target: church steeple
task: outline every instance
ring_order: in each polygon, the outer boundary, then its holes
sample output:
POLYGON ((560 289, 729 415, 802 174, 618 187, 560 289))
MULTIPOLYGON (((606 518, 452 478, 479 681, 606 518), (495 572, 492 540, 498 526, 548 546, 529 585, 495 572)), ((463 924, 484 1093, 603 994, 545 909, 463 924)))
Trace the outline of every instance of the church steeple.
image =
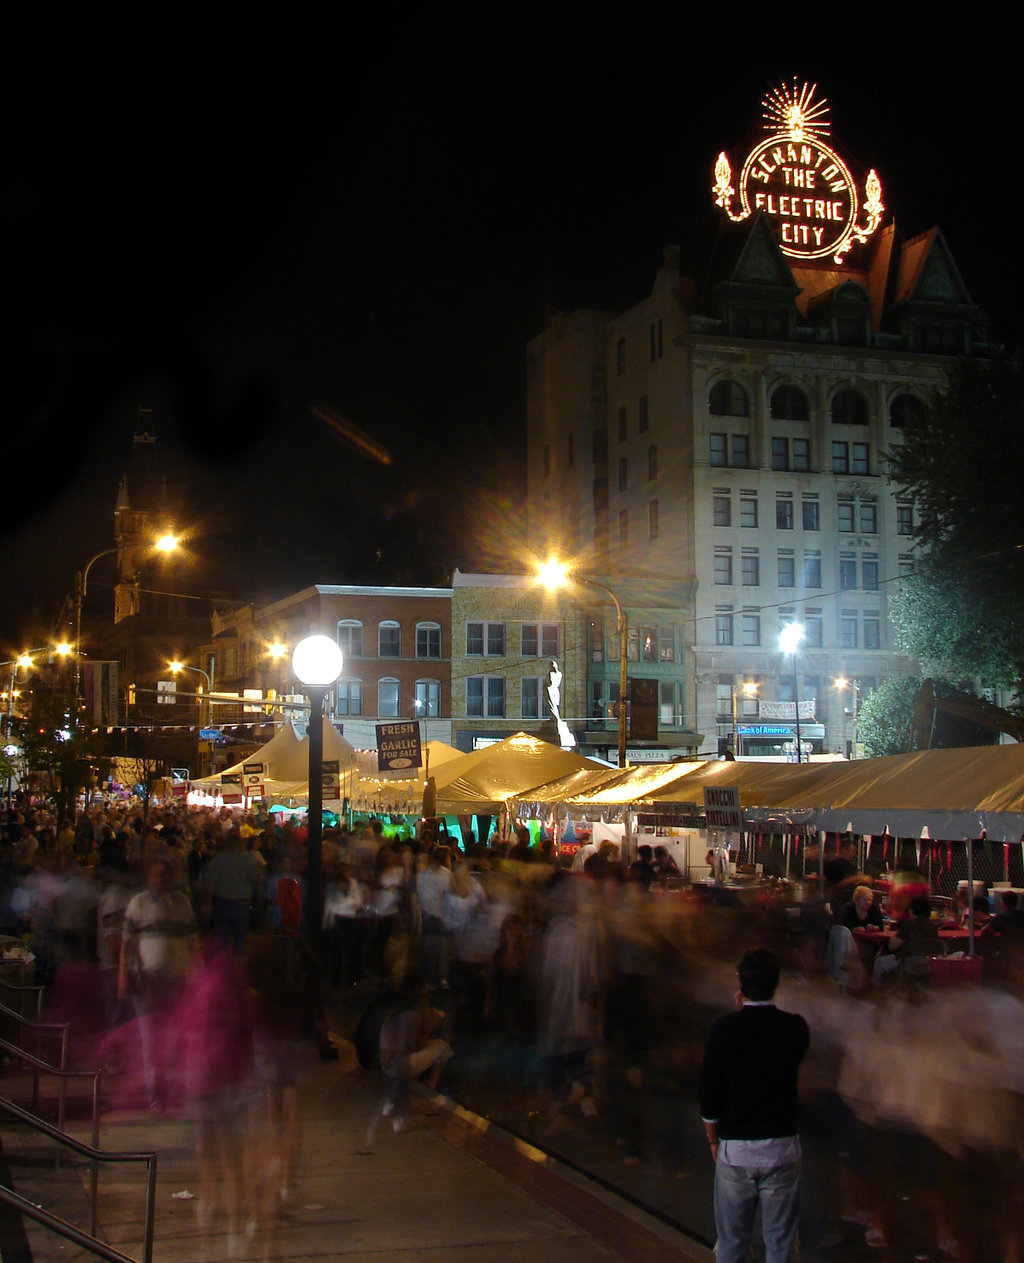
POLYGON ((167 532, 171 519, 166 479, 159 470, 152 410, 140 407, 134 430, 128 468, 120 477, 114 513, 114 532, 117 549, 117 575, 114 606, 114 623, 119 622, 140 612, 139 566, 144 552, 158 535, 167 532))

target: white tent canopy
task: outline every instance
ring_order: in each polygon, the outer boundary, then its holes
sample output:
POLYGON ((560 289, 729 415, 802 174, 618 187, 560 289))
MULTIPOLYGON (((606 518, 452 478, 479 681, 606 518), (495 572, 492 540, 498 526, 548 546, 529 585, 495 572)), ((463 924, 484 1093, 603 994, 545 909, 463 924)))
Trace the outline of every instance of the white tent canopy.
MULTIPOLYGON (((263 763, 267 796, 300 798, 308 794, 309 735, 299 739, 291 721, 285 723, 267 744, 223 772, 193 782, 194 788, 214 795, 220 792, 222 774, 241 774, 246 766, 255 763, 263 763)), ((354 748, 324 716, 323 723, 323 760, 338 760, 343 795, 348 795, 356 778, 356 753, 354 748)))
POLYGON ((285 721, 268 743, 239 762, 215 774, 193 780, 193 787, 212 793, 220 789, 222 774, 241 774, 245 765, 253 763, 262 763, 268 775, 276 777, 278 770, 293 769, 301 743, 292 721, 285 721))
POLYGON ((581 771, 608 771, 607 767, 525 733, 520 733, 447 762, 431 773, 435 783, 437 813, 454 815, 491 812, 513 799, 532 799, 530 788, 581 771))
POLYGON ((702 803, 704 785, 736 786, 747 821, 766 829, 800 823, 831 832, 848 830, 864 834, 916 837, 926 828, 931 839, 956 840, 980 836, 984 831, 992 841, 1018 842, 1024 834, 1024 744, 921 751, 881 758, 824 764, 769 764, 711 761, 643 797, 645 805, 702 803))
POLYGON ((444 742, 432 739, 423 746, 424 766, 399 773, 383 773, 378 771, 376 751, 358 751, 359 775, 350 800, 353 807, 366 811, 380 811, 395 810, 417 815, 422 809, 424 791, 427 775, 435 776, 439 768, 454 759, 462 759, 463 753, 444 742))

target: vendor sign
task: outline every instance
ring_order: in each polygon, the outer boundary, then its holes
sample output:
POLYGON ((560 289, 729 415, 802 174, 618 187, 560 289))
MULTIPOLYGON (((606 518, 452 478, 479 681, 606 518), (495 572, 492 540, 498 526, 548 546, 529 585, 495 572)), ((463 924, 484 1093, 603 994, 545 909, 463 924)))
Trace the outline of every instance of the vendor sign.
POLYGON ((221 778, 221 794, 224 804, 242 804, 242 773, 222 773, 221 778))
POLYGON ((324 796, 333 799, 340 797, 340 765, 338 760, 324 760, 321 765, 322 771, 322 790, 324 796))
POLYGON ((246 795, 251 798, 265 797, 265 765, 261 762, 251 762, 243 765, 243 779, 246 795))
POLYGON ((378 757, 378 770, 383 772, 422 767, 422 759, 419 724, 414 720, 376 725, 378 757))
POLYGON ((705 786, 703 791, 707 824, 709 828, 725 830, 742 830, 743 825, 738 786, 719 786, 711 787, 705 786))

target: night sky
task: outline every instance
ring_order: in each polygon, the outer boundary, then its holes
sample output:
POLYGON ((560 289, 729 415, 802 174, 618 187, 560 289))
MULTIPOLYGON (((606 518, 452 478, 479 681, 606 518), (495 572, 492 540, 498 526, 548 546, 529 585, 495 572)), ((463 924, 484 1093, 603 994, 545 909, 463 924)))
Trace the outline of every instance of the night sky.
MULTIPOLYGON (((3 159, 9 341, 0 649, 42 644, 79 567, 112 542, 112 508, 140 406, 148 408, 189 539, 188 589, 263 601, 315 582, 443 583, 453 566, 487 565, 529 512, 523 485, 525 344, 557 309, 585 305, 624 309, 647 294, 665 244, 698 242, 713 231, 712 166, 722 147, 736 160, 758 133, 764 90, 793 77, 815 81, 831 105, 832 142, 857 167, 879 171, 888 215, 906 237, 940 224, 974 301, 987 310, 1002 342, 1020 344, 1019 312, 1012 308, 1018 108, 1006 104, 1015 39, 846 8, 827 20, 818 8, 785 5, 774 27, 764 6, 745 30, 741 5, 697 21, 687 6, 626 11, 562 21, 556 8, 523 18, 456 20, 448 13, 341 20, 338 30, 128 33, 127 46, 93 29, 25 38, 3 159), (313 416, 313 404, 354 422, 393 457, 386 468, 313 416)), ((112 563, 96 563, 90 578, 90 610, 109 611, 112 563)))

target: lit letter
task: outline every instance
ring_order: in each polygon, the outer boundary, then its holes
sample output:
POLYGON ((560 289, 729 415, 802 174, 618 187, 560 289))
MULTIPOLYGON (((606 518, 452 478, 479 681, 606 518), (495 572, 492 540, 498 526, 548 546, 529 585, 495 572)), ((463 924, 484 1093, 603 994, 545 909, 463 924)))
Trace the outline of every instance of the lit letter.
POLYGON ((755 209, 760 209, 764 207, 765 195, 763 192, 756 192, 754 197, 755 209))
POLYGON ((815 244, 819 246, 821 245, 823 230, 824 229, 816 227, 812 229, 815 237, 815 244))
POLYGON ((833 218, 838 221, 841 221, 843 217, 842 212, 842 203, 838 201, 832 203, 833 214, 833 218))
POLYGON ((814 202, 815 210, 815 218, 822 219, 826 218, 825 202, 818 200, 814 202))
POLYGON ((812 152, 810 146, 802 144, 800 154, 800 162, 805 166, 810 166, 812 159, 812 152))

